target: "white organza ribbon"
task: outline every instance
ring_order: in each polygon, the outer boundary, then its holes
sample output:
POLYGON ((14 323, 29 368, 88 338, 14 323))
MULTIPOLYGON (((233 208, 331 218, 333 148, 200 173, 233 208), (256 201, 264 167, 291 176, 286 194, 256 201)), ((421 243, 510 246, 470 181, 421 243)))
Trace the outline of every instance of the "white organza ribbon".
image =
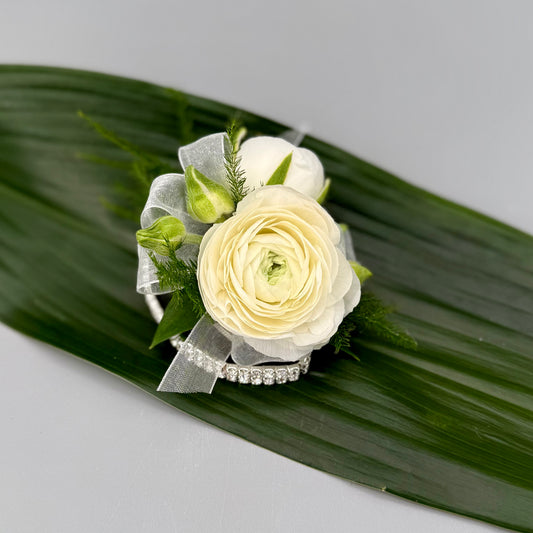
MULTIPOLYGON (((230 355, 235 363, 241 365, 257 365, 263 363, 275 363, 288 362, 281 359, 270 357, 258 352, 248 345, 243 338, 226 331, 212 320, 208 315, 204 315, 195 326, 181 346, 158 387, 157 391, 185 393, 202 392, 211 393, 222 368, 230 355)), ((141 228, 149 227, 159 217, 170 215, 180 219, 184 224, 187 232, 199 235, 204 235, 210 226, 192 219, 187 212, 185 179, 183 174, 166 174, 156 178, 151 185, 148 199, 141 215, 141 228)), ((178 150, 178 158, 184 171, 190 164, 214 181, 225 184, 225 154, 227 139, 226 133, 217 133, 203 138, 178 150)), ((146 250, 138 245, 139 262, 137 280, 137 291, 142 294, 157 295, 171 292, 160 287, 155 267, 146 250)), ((184 260, 196 260, 198 255, 198 245, 187 244, 178 249, 177 256, 184 260)), ((356 260, 349 231, 343 231, 343 250, 349 260, 356 260)), ((304 136, 296 132, 287 132, 282 136, 297 145, 304 136)))
MULTIPOLYGON (((183 174, 166 174, 156 178, 152 183, 147 201, 141 215, 141 225, 143 229, 148 227, 160 217, 170 215, 182 221, 188 233, 203 235, 210 226, 199 222, 189 216, 186 206, 186 196, 185 179, 183 174)), ((217 133, 203 138, 178 150, 178 156, 183 169, 191 165, 211 179, 223 183, 225 178, 224 156, 226 133, 217 133)), ((163 294, 169 292, 160 288, 155 267, 146 250, 138 245, 138 252, 139 262, 137 280, 137 292, 144 294, 163 294)), ((185 260, 195 260, 198 255, 198 245, 185 244, 178 251, 177 256, 185 260)))
POLYGON ((211 319, 208 315, 204 315, 198 322, 190 333, 187 339, 181 346, 159 385, 157 390, 161 392, 193 393, 200 392, 211 393, 224 364, 231 352, 232 342, 211 319))

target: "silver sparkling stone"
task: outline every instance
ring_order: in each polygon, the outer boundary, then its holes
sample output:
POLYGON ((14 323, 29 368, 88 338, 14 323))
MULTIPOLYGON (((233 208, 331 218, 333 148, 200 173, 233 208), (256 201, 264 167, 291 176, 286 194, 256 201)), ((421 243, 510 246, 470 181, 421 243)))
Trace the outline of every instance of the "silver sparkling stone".
POLYGON ((288 380, 291 381, 296 381, 299 379, 300 373, 300 369, 299 365, 291 365, 288 369, 288 380))
POLYGON ((279 368, 275 370, 275 380, 277 384, 283 384, 287 382, 288 376, 288 372, 286 368, 279 368))
POLYGON ((263 371, 259 368, 255 369, 252 369, 250 373, 250 380, 252 385, 261 385, 263 381, 262 372, 263 371))
POLYGON ((224 369, 224 362, 219 360, 213 360, 213 373, 215 373, 217 377, 221 378, 225 378, 224 369))
POLYGON ((200 350, 196 350, 194 361, 197 366, 201 368, 203 367, 205 359, 205 355, 200 350))
POLYGON ((268 385, 273 385, 275 382, 275 370, 271 368, 264 368, 263 371, 263 384, 268 385))
POLYGON ((238 375, 238 379, 239 383, 244 384, 249 384, 250 382, 250 370, 247 368, 240 368, 239 371, 238 375))
POLYGON ((229 381, 233 382, 237 382, 238 380, 238 371, 236 367, 232 365, 228 365, 227 364, 225 373, 226 375, 226 379, 229 381))
POLYGON ((302 358, 299 363, 300 367, 300 370, 302 374, 306 374, 308 372, 311 358, 309 356, 305 356, 307 357, 302 358))
POLYGON ((214 364, 214 360, 210 357, 206 356, 204 364, 204 370, 209 373, 214 373, 215 369, 214 364))
POLYGON ((186 357, 189 362, 194 362, 195 356, 195 352, 191 345, 186 345, 183 349, 186 357))

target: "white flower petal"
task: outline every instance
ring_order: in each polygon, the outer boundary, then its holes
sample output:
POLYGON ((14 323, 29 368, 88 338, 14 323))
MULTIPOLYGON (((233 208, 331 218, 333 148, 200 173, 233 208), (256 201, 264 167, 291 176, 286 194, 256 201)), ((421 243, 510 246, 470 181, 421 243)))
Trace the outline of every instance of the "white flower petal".
POLYGON ((360 284, 340 247, 340 232, 333 220, 317 202, 289 187, 279 185, 261 188, 251 193, 239 204, 235 215, 221 224, 214 225, 206 234, 200 246, 198 269, 199 286, 207 312, 227 330, 243 338, 247 344, 266 356, 291 361, 325 345, 338 328, 344 316, 352 310, 360 299, 360 284))
POLYGON ((241 168, 245 171, 246 184, 251 190, 264 186, 285 157, 292 153, 292 159, 285 180, 284 185, 292 188, 315 199, 319 196, 324 186, 325 181, 323 168, 317 156, 309 150, 297 147, 283 139, 264 136, 249 139, 243 143, 239 151, 241 159, 241 168))

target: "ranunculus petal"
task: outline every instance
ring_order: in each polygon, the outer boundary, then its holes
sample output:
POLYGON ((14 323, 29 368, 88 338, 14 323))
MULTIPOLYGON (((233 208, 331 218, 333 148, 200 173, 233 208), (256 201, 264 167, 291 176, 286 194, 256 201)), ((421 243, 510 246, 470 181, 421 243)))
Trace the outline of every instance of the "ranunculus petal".
POLYGON ((206 309, 213 319, 265 356, 290 361, 297 359, 326 344, 344 318, 358 303, 360 296, 360 284, 341 249, 340 230, 328 213, 315 201, 309 197, 283 185, 265 187, 252 192, 239 204, 235 215, 221 224, 214 225, 205 235, 200 247, 198 269, 199 286, 206 309))

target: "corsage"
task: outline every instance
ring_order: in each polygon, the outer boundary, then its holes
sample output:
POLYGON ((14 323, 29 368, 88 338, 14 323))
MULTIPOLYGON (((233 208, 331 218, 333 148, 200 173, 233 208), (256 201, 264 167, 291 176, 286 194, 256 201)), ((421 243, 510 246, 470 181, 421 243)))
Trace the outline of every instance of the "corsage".
POLYGON ((327 345, 361 300, 361 284, 371 273, 357 262, 349 230, 335 221, 323 206, 330 184, 319 159, 312 151, 298 146, 283 138, 260 136, 241 142, 247 132, 233 124, 226 132, 209 135, 179 149, 178 156, 184 174, 164 174, 154 179, 141 218, 142 229, 137 232, 139 262, 137 290, 145 295, 153 317, 159 324, 154 343, 169 339, 177 349, 177 353, 159 386, 158 391, 177 392, 211 392, 217 379, 222 378, 243 384, 270 385, 294 381, 308 371, 312 352, 327 345), (164 311, 158 296, 169 293, 171 298, 164 311))

